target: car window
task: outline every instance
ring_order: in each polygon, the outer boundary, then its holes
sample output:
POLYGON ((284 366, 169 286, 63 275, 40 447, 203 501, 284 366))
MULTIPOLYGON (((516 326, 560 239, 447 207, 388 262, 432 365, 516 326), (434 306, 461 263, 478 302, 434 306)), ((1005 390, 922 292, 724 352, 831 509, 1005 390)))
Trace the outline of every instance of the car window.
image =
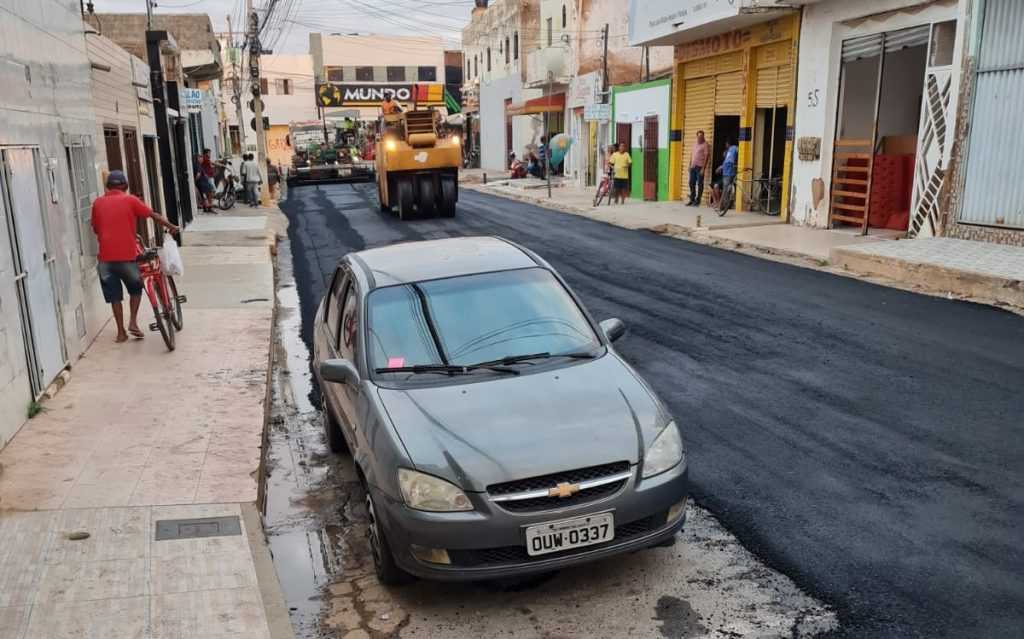
POLYGON ((340 357, 356 362, 356 347, 359 325, 357 309, 357 296, 355 286, 349 281, 344 294, 341 307, 340 322, 341 327, 337 349, 340 357))
POLYGON ((557 279, 546 269, 533 268, 473 275, 380 289, 369 295, 369 318, 371 368, 391 368, 421 364, 450 364, 465 365, 511 356, 547 352, 552 354, 578 352, 595 348, 601 345, 579 307, 557 279))
POLYGON ((328 296, 325 302, 324 321, 329 333, 331 344, 336 347, 338 340, 339 312, 342 293, 347 282, 347 274, 342 268, 338 268, 332 281, 328 296))

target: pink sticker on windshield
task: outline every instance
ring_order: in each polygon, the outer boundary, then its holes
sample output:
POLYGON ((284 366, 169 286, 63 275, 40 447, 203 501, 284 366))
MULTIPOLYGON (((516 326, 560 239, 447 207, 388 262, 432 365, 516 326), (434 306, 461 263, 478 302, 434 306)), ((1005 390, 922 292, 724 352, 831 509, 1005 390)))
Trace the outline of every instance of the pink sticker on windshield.
POLYGON ((390 357, 387 364, 387 368, 400 368, 405 366, 405 362, 404 358, 400 357, 390 357))

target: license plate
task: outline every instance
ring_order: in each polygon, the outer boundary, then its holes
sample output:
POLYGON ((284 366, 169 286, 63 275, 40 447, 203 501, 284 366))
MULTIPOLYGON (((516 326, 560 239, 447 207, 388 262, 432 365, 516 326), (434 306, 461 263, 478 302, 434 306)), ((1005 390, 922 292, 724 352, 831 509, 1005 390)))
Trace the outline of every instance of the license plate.
POLYGON ((526 541, 528 555, 535 556, 603 543, 614 539, 614 521, 612 513, 603 513, 588 516, 546 523, 526 528, 526 541))
POLYGON ((343 168, 339 170, 341 177, 347 177, 351 175, 351 169, 349 168, 343 168))

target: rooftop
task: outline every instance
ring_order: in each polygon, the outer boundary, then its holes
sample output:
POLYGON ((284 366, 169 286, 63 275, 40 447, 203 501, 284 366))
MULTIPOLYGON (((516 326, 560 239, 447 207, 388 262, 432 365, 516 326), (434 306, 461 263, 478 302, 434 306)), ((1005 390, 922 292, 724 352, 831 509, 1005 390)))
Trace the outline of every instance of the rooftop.
POLYGON ((497 237, 464 237, 403 243, 359 252, 353 255, 357 264, 361 261, 371 280, 371 288, 378 288, 400 284, 489 272, 538 266, 533 258, 517 246, 497 237))

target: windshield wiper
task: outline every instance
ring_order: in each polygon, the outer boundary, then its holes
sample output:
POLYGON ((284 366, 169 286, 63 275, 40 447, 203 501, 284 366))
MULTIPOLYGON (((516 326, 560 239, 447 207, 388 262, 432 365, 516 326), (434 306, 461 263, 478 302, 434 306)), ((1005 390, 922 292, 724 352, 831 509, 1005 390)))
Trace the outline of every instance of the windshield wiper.
POLYGON ((490 370, 515 375, 520 375, 519 371, 515 369, 505 367, 498 364, 483 363, 472 365, 420 365, 386 368, 379 368, 375 369, 376 374, 393 373, 429 374, 431 373, 452 375, 461 374, 467 374, 475 370, 490 370))
POLYGON ((502 358, 470 365, 470 367, 478 367, 510 365, 520 363, 528 363, 530 360, 559 358, 563 357, 577 359, 594 359, 597 355, 591 352, 585 351, 575 352, 553 354, 549 352, 509 356, 502 358))

